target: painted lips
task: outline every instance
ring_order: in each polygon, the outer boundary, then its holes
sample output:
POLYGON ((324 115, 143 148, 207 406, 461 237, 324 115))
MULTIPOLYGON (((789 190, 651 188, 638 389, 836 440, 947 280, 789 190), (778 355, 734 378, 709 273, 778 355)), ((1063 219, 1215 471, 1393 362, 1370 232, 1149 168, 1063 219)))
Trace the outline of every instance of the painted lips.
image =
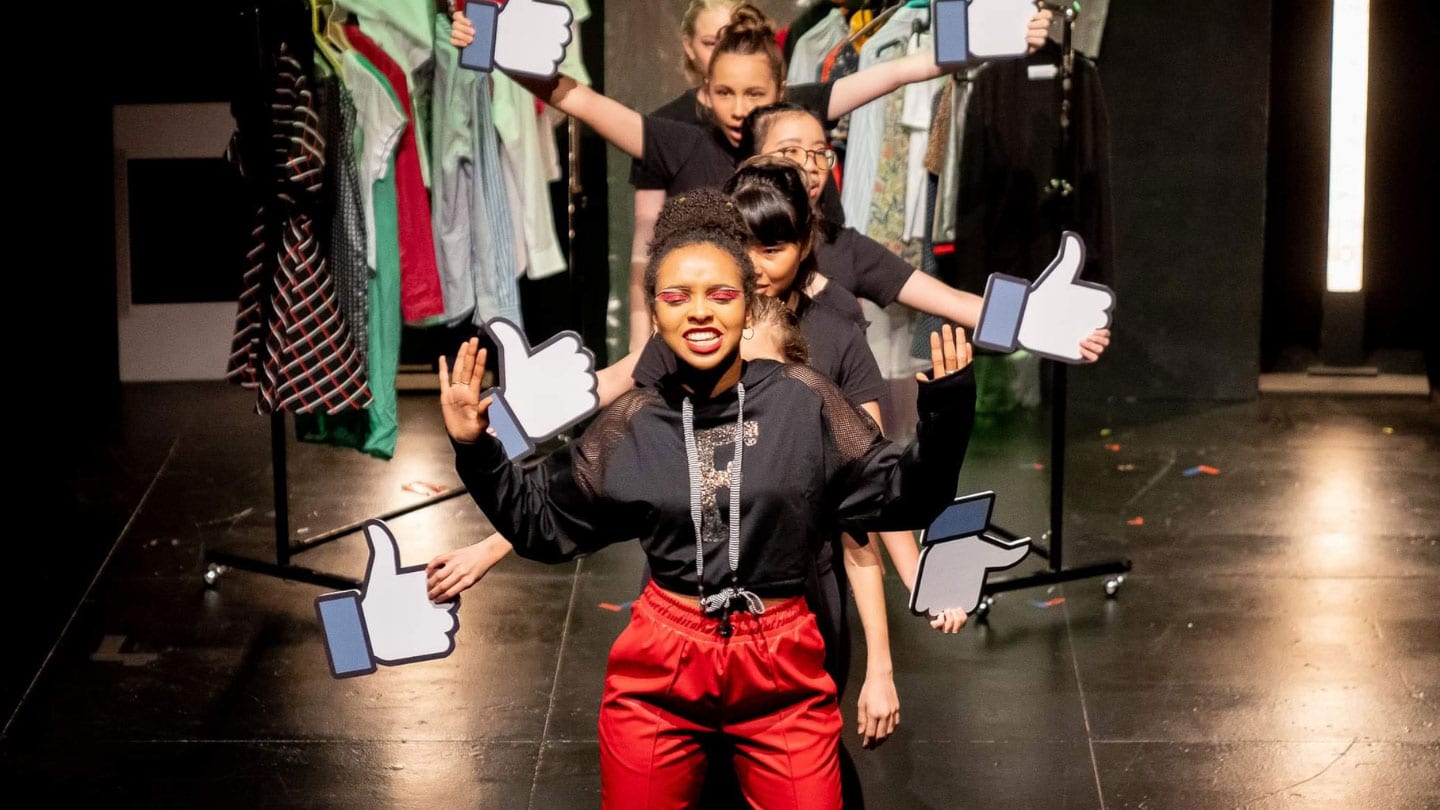
POLYGON ((713 353, 719 349, 721 344, 721 336, 718 330, 705 328, 688 330, 682 334, 689 349, 697 354, 706 355, 713 353))

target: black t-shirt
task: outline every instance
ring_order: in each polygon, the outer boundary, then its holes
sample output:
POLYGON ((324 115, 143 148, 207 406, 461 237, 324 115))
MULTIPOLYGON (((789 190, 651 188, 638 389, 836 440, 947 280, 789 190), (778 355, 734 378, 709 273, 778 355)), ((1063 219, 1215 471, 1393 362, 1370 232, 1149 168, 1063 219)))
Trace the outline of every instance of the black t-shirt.
MULTIPOLYGON (((802 332, 808 344, 811 366, 840 388, 849 401, 858 404, 879 400, 887 389, 877 363, 858 324, 828 306, 818 304, 802 294, 796 310, 802 332)), ((676 370, 678 359, 657 334, 646 344, 632 374, 637 386, 654 387, 676 370)))
POLYGON ((864 316, 863 310, 855 296, 843 287, 833 282, 827 284, 824 288, 811 297, 815 304, 828 308, 855 322, 863 331, 869 325, 864 316))
POLYGON ((908 263, 876 241, 848 227, 839 230, 834 239, 821 239, 817 245, 816 254, 820 272, 833 283, 848 291, 858 298, 869 300, 883 307, 892 303, 915 270, 908 263))
MULTIPOLYGON (((645 116, 645 153, 632 170, 638 169, 651 183, 652 189, 663 189, 672 196, 693 189, 704 189, 722 186, 734 171, 734 166, 748 157, 731 145, 719 128, 707 121, 677 121, 658 111, 645 116)), ((823 118, 829 109, 829 92, 834 84, 796 85, 785 97, 823 118)), ((676 98, 665 110, 681 100, 676 98)))
MULTIPOLYGON (((692 87, 676 98, 652 112, 650 116, 699 126, 705 123, 702 117, 696 89, 692 87)), ((630 182, 637 189, 666 189, 666 183, 664 179, 656 176, 645 168, 640 160, 632 159, 630 182)))

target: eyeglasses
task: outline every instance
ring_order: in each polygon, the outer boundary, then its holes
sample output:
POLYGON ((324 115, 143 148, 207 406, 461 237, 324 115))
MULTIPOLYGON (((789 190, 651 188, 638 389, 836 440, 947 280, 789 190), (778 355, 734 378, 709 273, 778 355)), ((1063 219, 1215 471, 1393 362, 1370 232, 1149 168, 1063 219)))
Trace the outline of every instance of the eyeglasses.
POLYGON ((803 166, 808 164, 813 160, 827 168, 833 168, 837 159, 836 153, 832 148, 812 149, 807 149, 797 146, 787 146, 775 151, 774 153, 803 166))

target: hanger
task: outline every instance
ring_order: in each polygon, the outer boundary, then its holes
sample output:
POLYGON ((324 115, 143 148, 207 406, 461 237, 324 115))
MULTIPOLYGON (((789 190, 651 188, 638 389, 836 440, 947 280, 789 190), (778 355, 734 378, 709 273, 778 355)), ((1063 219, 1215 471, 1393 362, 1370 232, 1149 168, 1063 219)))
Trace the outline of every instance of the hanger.
POLYGON ((898 3, 873 16, 872 20, 859 30, 847 36, 845 40, 833 47, 826 55, 822 62, 831 61, 841 50, 859 40, 869 36, 887 21, 902 7, 904 3, 898 3))
POLYGON ((338 74, 343 75, 341 53, 327 35, 326 31, 322 24, 322 20, 328 19, 328 15, 321 15, 321 5, 329 6, 332 11, 334 5, 326 0, 310 0, 311 16, 311 29, 315 42, 317 50, 322 56, 338 74))

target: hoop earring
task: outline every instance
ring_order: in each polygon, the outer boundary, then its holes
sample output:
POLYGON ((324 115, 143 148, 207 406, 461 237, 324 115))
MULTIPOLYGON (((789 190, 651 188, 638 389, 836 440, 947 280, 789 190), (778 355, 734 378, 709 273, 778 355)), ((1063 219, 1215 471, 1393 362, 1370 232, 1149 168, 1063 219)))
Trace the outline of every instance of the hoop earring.
POLYGON ((742 331, 742 338, 745 340, 749 340, 753 339, 754 335, 754 331, 753 327, 745 327, 742 331))

